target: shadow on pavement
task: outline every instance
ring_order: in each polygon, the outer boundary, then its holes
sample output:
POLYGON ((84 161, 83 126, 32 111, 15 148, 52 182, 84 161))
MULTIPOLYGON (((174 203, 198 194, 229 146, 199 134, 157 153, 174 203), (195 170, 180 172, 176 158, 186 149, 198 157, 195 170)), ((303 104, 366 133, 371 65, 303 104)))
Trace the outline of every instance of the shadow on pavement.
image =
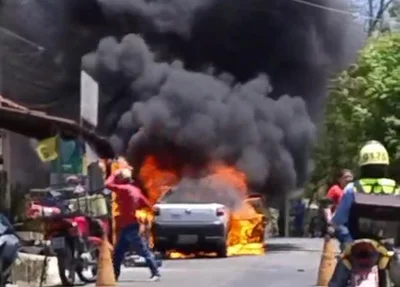
POLYGON ((271 252, 288 251, 302 251, 307 250, 307 249, 303 247, 296 244, 282 243, 270 243, 266 245, 265 253, 271 252))
MULTIPOLYGON (((79 287, 87 286, 87 284, 83 283, 75 283, 74 286, 79 287)), ((55 285, 51 287, 64 287, 66 286, 59 284, 61 285, 55 285)))
POLYGON ((118 281, 118 285, 120 283, 155 283, 147 279, 142 280, 136 279, 119 279, 118 281))

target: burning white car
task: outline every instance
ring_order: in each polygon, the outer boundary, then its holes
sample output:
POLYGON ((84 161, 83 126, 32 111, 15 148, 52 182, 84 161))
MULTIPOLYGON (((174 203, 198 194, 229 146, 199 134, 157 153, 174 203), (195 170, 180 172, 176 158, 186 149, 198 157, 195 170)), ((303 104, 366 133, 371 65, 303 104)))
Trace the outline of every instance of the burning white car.
POLYGON ((226 243, 229 229, 229 211, 224 205, 217 203, 211 203, 199 200, 198 198, 191 200, 190 197, 184 196, 180 193, 175 193, 171 188, 154 207, 153 236, 155 249, 163 253, 168 250, 178 249, 181 250, 196 250, 207 252, 216 252, 218 257, 227 257, 227 247, 226 243))

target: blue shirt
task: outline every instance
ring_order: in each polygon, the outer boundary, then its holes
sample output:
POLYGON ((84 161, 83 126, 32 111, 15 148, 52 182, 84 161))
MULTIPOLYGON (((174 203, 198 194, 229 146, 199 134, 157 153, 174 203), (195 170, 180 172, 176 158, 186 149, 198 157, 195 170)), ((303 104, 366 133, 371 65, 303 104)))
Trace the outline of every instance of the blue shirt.
POLYGON ((335 225, 347 225, 349 219, 350 213, 351 208, 354 201, 354 183, 350 183, 345 187, 343 195, 332 219, 332 223, 335 225))

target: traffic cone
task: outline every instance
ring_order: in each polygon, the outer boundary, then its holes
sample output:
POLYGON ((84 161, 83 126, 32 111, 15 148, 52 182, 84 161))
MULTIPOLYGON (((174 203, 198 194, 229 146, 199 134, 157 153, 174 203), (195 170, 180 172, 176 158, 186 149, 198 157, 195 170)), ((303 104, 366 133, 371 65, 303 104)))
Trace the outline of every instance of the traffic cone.
POLYGON ((316 286, 328 286, 328 284, 334 272, 336 266, 336 262, 335 251, 336 251, 335 244, 335 240, 333 239, 327 239, 323 241, 325 242, 324 243, 318 274, 318 278, 316 286))
POLYGON ((116 283, 114 271, 112 261, 112 255, 111 257, 112 248, 108 241, 106 237, 104 237, 100 248, 100 252, 98 262, 97 278, 96 282, 96 286, 101 287, 110 287, 117 286, 116 283))

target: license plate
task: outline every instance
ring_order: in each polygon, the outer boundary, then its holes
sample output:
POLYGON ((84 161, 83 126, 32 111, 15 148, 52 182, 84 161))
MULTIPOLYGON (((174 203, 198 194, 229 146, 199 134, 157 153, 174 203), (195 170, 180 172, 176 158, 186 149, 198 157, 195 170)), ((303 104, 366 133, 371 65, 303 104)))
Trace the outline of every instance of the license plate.
POLYGON ((178 243, 183 244, 190 244, 197 243, 198 239, 198 236, 196 235, 179 235, 178 238, 178 243))
POLYGON ((65 247, 65 238, 63 237, 56 237, 51 239, 51 245, 54 250, 64 249, 65 247))

